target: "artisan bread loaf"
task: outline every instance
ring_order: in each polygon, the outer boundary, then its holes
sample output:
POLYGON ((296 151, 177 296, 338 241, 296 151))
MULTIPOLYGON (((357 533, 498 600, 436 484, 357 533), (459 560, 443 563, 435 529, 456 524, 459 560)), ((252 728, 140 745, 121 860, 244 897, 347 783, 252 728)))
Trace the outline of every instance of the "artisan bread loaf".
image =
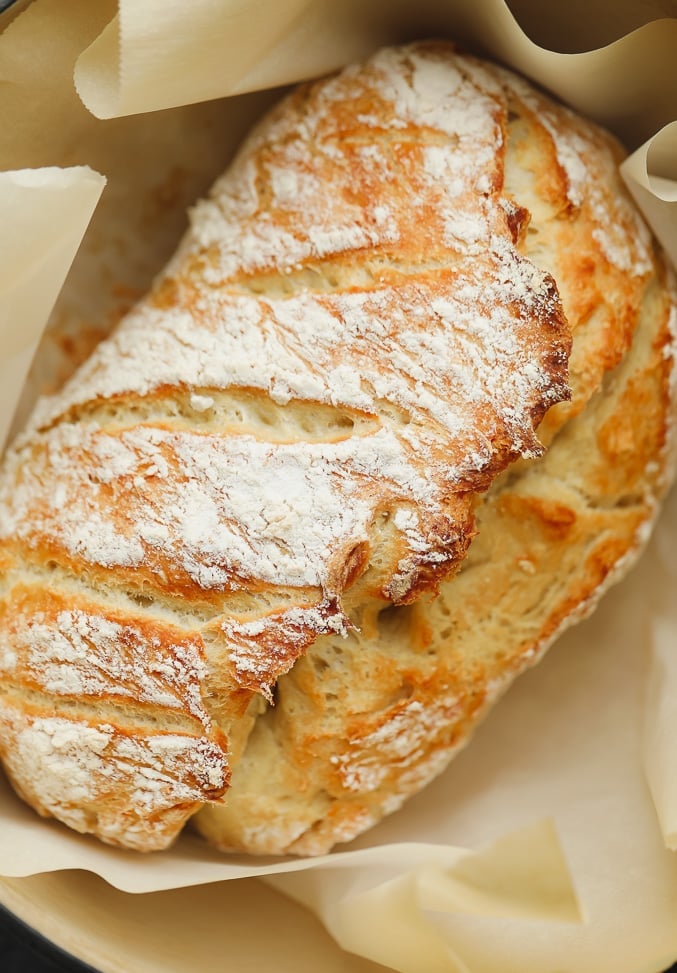
POLYGON ((169 845, 189 817, 207 838, 224 849, 314 854, 355 836, 440 772, 502 687, 537 657, 561 626, 588 611, 601 589, 639 550, 669 477, 675 300, 664 264, 618 180, 619 149, 610 138, 501 69, 456 53, 448 43, 428 43, 381 51, 367 63, 293 92, 258 126, 208 200, 197 205, 179 251, 151 291, 57 396, 43 400, 6 459, 0 483, 0 751, 7 774, 21 796, 42 814, 121 846, 149 851, 169 845))

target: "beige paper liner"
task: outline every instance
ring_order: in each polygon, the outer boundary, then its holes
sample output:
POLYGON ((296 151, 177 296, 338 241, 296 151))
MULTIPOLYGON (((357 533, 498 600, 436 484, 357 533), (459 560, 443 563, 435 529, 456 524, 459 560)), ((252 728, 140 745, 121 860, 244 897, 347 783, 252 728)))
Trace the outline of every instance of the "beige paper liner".
MULTIPOLYGON (((608 596, 595 618, 562 641, 542 665, 519 682, 445 776, 345 852, 323 859, 268 864, 249 859, 225 859, 189 835, 167 854, 145 857, 114 851, 50 823, 42 823, 5 788, 0 793, 0 872, 9 877, 74 868, 93 871, 123 890, 148 892, 265 873, 269 882, 315 911, 343 947, 407 973, 441 970, 539 972, 556 967, 575 973, 650 970, 677 956, 677 864, 663 844, 643 773, 640 726, 645 717, 646 772, 670 846, 677 822, 672 729, 677 716, 665 688, 677 682, 669 646, 676 619, 668 612, 658 625, 657 651, 648 707, 643 708, 644 654, 651 596, 667 568, 654 551, 624 587, 608 596), (579 897, 588 922, 580 925, 579 897)), ((545 52, 520 32, 503 1, 333 3, 292 0, 256 4, 256 21, 243 2, 191 3, 122 0, 117 20, 113 4, 80 0, 38 0, 0 37, 0 79, 8 81, 0 156, 2 167, 88 164, 106 174, 110 183, 60 299, 24 398, 27 405, 36 387, 65 373, 83 324, 99 334, 108 327, 161 266, 180 231, 182 208, 220 171, 240 137, 244 121, 257 116, 262 100, 241 98, 146 116, 134 114, 281 83, 326 71, 389 40, 442 32, 496 55, 636 142, 672 120, 677 99, 677 20, 653 23, 599 51, 568 55, 545 52), (70 80, 75 62, 78 91, 97 115, 131 115, 101 124, 83 109, 70 80)), ((675 255, 673 157, 674 129, 669 126, 626 165, 626 177, 667 248, 675 255)), ((76 170, 73 189, 81 200, 100 183, 91 171, 76 170)), ((215 951, 226 934, 237 943, 237 930, 218 927, 199 935, 213 935, 215 951)), ((59 284, 52 267, 52 292, 39 288, 44 317, 59 284)), ((35 219, 42 206, 37 192, 22 212, 22 220, 35 219)), ((84 203, 73 210, 72 224, 86 220, 84 203)), ((677 538, 675 511, 662 530, 677 538)), ((10 290, 0 291, 0 308, 10 307, 10 290)), ((58 271, 64 276, 72 259, 64 252, 58 271)), ((196 891, 183 891, 187 910, 196 891)), ((177 956, 171 969, 188 969, 177 956)), ((8 423, 11 402, 1 412, 8 423)))
MULTIPOLYGON (((512 65, 554 91, 569 104, 613 128, 623 127, 625 137, 640 142, 673 118, 677 95, 677 77, 670 69, 677 44, 677 20, 660 19, 597 51, 568 55, 544 51, 522 33, 504 0, 339 0, 257 0, 256 5, 238 0, 223 0, 218 4, 177 0, 120 0, 119 13, 76 61, 75 83, 87 107, 98 117, 107 118, 154 110, 285 84, 321 74, 371 53, 378 45, 430 33, 445 34, 512 65)), ((666 4, 645 3, 647 21, 653 5, 659 18, 666 4)), ((608 5, 598 4, 598 13, 608 14, 608 5)), ((547 16, 548 3, 539 16, 547 16)))
POLYGON ((637 203, 642 209, 673 263, 677 267, 677 122, 671 122, 632 154, 622 166, 622 173, 637 203))
POLYGON ((4 227, 0 239, 0 346, 2 350, 0 361, 0 444, 4 441, 47 318, 52 309, 103 189, 105 178, 85 166, 67 169, 52 168, 0 172, 0 226, 4 227))
POLYGON ((650 631, 650 666, 645 688, 643 715, 643 754, 645 771, 665 843, 673 852, 677 850, 677 714, 677 633, 675 627, 674 599, 677 588, 677 559, 675 545, 677 534, 677 504, 671 503, 664 512, 661 532, 653 539, 652 552, 653 583, 648 595, 651 608, 650 631))

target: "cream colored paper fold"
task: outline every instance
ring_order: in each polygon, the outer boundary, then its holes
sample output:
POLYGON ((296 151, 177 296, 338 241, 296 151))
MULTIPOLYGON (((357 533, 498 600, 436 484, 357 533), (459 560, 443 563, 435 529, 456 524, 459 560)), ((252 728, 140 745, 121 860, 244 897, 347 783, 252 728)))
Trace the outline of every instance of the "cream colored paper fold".
POLYGON ((121 0, 118 13, 78 60, 75 73, 76 85, 86 105, 97 117, 106 118, 200 102, 232 93, 240 78, 288 35, 298 18, 314 5, 313 0, 289 0, 257 4, 257 10, 244 0, 228 0, 222 3, 186 3, 181 0, 147 0, 143 4, 132 0, 121 0))
POLYGON ((650 627, 647 633, 649 646, 649 664, 643 714, 643 735, 644 763, 647 779, 665 844, 673 851, 677 851, 677 715, 677 631, 675 626, 674 595, 677 585, 677 559, 675 551, 675 539, 677 535, 677 504, 673 503, 665 510, 662 521, 663 531, 652 541, 652 560, 649 566, 655 566, 650 595, 652 607, 650 627))
POLYGON ((668 254, 673 264, 677 267, 677 122, 671 122, 630 156, 622 166, 622 172, 627 185, 668 254))
POLYGON ((522 33, 504 0, 418 0, 260 0, 255 5, 244 0, 224 0, 220 3, 149 0, 119 0, 119 12, 78 59, 75 71, 76 86, 85 104, 97 117, 107 118, 160 109, 290 83, 331 71, 372 51, 377 45, 429 33, 446 34, 508 63, 555 92, 566 102, 612 128, 621 126, 633 140, 642 140, 671 118, 671 106, 677 105, 677 78, 671 68, 677 43, 677 21, 665 18, 647 24, 601 50, 568 55, 543 50, 522 33))
POLYGON ((553 824, 546 821, 504 836, 485 849, 472 853, 451 848, 409 872, 387 868, 385 855, 380 869, 376 868, 371 876, 362 871, 357 882, 346 870, 327 867, 318 872, 269 877, 265 880, 319 915, 338 943, 345 949, 403 973, 469 973, 468 967, 426 913, 434 912, 557 922, 582 922, 582 917, 553 824), (378 873, 387 870, 396 873, 388 879, 378 873))
POLYGON ((677 658, 674 620, 669 616, 662 615, 654 620, 651 630, 652 649, 650 674, 647 683, 644 742, 644 758, 647 777, 666 846, 674 852, 677 848, 677 748, 674 743, 677 738, 677 658))
POLYGON ((4 227, 0 239, 0 348, 0 449, 3 443, 28 371, 47 319, 69 270, 105 184, 105 179, 87 166, 67 169, 53 168, 0 172, 0 226, 4 227))
MULTIPOLYGON (((137 892, 184 887, 186 914, 198 893, 188 886, 250 875, 276 874, 267 880, 313 910, 346 948, 410 973, 457 969, 474 973, 541 973, 556 966, 570 973, 636 973, 655 969, 677 953, 677 863, 664 847, 643 773, 641 736, 645 638, 650 622, 651 592, 666 570, 654 551, 622 589, 609 595, 593 620, 560 642, 543 664, 518 683, 446 775, 346 852, 309 862, 263 863, 246 859, 225 859, 188 834, 169 854, 145 857, 118 852, 37 819, 3 784, 0 788, 0 873, 17 876, 75 868, 94 871, 119 888, 137 892), (579 895, 588 922, 577 923, 579 895)), ((672 119, 677 99, 677 19, 650 24, 602 50, 567 56, 544 51, 522 34, 502 0, 331 2, 327 0, 258 3, 228 2, 159 3, 155 0, 122 0, 116 21, 110 4, 93 7, 84 0, 37 0, 0 41, 0 73, 9 83, 5 105, 15 96, 14 141, 2 154, 35 165, 89 162, 108 175, 111 183, 51 322, 58 332, 72 334, 84 323, 105 326, 117 315, 116 281, 135 292, 160 267, 181 226, 166 213, 202 190, 230 154, 245 119, 256 115, 261 103, 241 100, 141 116, 139 112, 245 91, 324 72, 386 41, 440 32, 492 53, 540 81, 635 144, 672 119), (76 75, 80 93, 99 116, 132 115, 103 124, 89 117, 75 95, 70 73, 78 56, 76 75), (34 64, 50 65, 37 80, 34 64)), ((669 841, 674 829, 673 793, 663 788, 674 767, 672 708, 662 678, 654 680, 654 723, 649 722, 647 771, 669 841)), ((663 194, 671 174, 671 135, 660 133, 629 173, 668 247, 676 246, 663 194)), ((217 928, 199 928, 217 956, 229 931, 227 914, 217 928)), ((667 613, 661 660, 671 668, 670 631, 677 631, 677 614, 667 613)), ((677 538, 675 503, 665 529, 677 538)), ((187 922, 185 948, 189 956, 191 931, 187 922)))

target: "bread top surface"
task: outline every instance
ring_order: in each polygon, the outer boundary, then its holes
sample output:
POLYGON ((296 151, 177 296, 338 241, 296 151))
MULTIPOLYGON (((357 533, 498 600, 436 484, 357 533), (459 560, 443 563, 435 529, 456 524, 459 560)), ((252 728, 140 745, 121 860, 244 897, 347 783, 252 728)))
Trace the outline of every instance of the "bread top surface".
POLYGON ((337 597, 371 561, 369 547, 378 546, 383 563, 378 582, 387 598, 410 601, 451 571, 463 558, 472 532, 472 501, 513 458, 540 451, 534 429, 549 406, 566 396, 566 362, 571 343, 554 282, 515 249, 525 214, 504 195, 503 162, 507 108, 496 78, 476 63, 449 59, 447 48, 434 46, 378 55, 368 67, 298 91, 263 122, 209 201, 195 208, 192 230, 164 278, 58 399, 39 412, 33 428, 46 429, 38 476, 18 487, 23 501, 5 504, 6 532, 52 546, 54 556, 126 573, 187 595, 283 586, 320 588, 326 596, 337 597), (42 485, 58 463, 62 488, 93 512, 86 521, 44 495, 42 485), (394 530, 378 536, 382 520, 393 518, 394 530))
POLYGON ((193 213, 192 227, 158 284, 57 397, 43 401, 6 463, 0 490, 0 535, 4 577, 4 761, 18 789, 41 810, 118 843, 149 849, 166 843, 201 802, 219 799, 260 709, 259 701, 318 637, 347 633, 363 605, 413 602, 459 568, 473 536, 476 499, 514 459, 539 455, 538 424, 546 442, 582 408, 630 347, 643 285, 655 269, 647 232, 612 179, 618 152, 612 140, 504 71, 434 43, 382 51, 365 64, 292 93, 254 132, 231 168, 193 213), (43 792, 38 771, 26 770, 21 740, 39 726, 45 767, 66 766, 81 754, 87 793, 43 792), (589 329, 588 342, 572 355, 574 397, 568 400, 567 361, 571 345, 567 315, 589 329), (180 766, 156 755, 165 735, 189 755, 180 766), (126 762, 113 735, 146 743, 126 762), (614 309, 612 328, 594 301, 602 287, 614 309), (181 687, 158 675, 177 665, 181 687), (181 789, 189 764, 194 786, 181 789))

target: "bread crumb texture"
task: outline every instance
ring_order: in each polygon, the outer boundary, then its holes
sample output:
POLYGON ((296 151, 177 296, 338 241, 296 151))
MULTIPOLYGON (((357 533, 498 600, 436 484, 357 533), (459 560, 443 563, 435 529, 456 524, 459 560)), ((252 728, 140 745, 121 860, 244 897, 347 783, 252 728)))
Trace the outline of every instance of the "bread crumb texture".
POLYGON ((16 790, 42 814, 123 847, 151 850, 168 846, 189 818, 218 847, 261 853, 319 854, 364 830, 443 770, 489 705, 519 671, 532 664, 562 627, 591 609, 601 590, 629 564, 645 538, 670 472, 676 303, 667 269, 618 178, 619 147, 610 137, 506 71, 433 42, 380 51, 366 63, 295 90, 258 125, 209 197, 194 208, 188 233, 150 294, 133 309, 58 395, 40 400, 28 428, 7 455, 0 483, 0 752, 16 790))

